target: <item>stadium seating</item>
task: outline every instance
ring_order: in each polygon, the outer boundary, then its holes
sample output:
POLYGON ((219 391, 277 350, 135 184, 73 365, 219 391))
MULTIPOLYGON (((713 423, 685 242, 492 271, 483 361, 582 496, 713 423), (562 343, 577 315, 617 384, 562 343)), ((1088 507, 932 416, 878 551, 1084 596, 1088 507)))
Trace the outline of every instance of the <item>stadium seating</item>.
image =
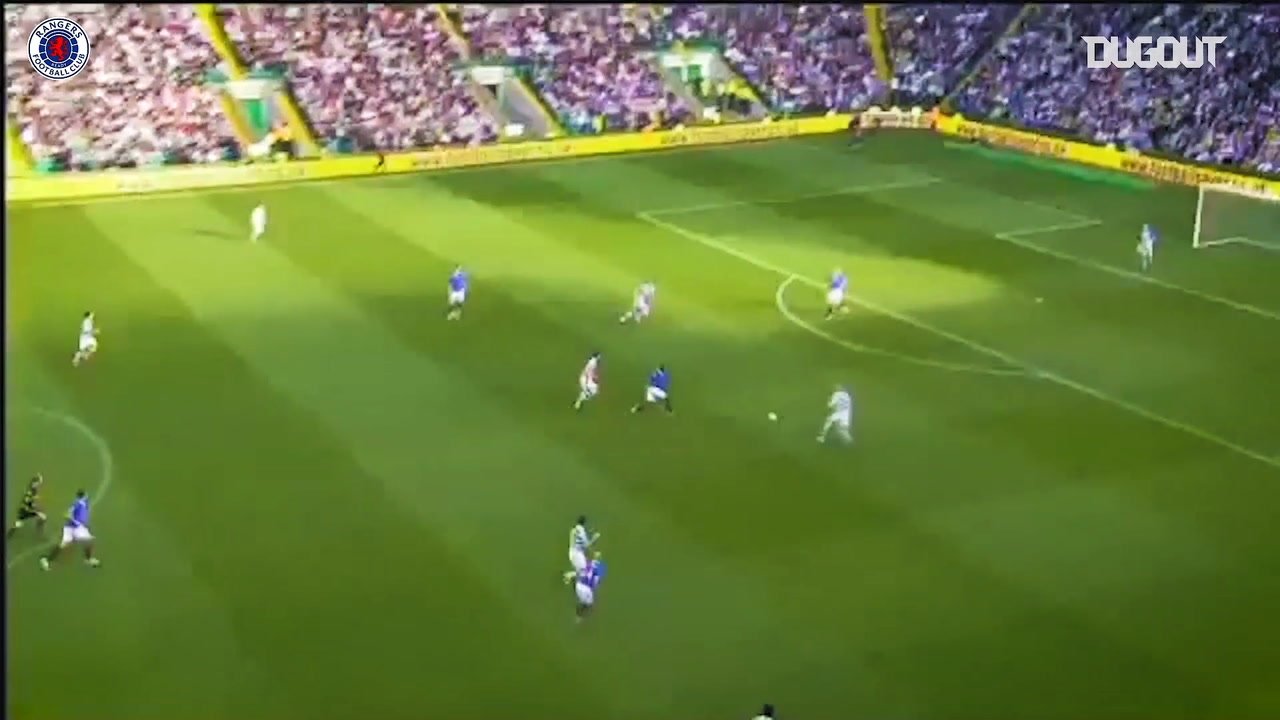
POLYGON ((189 5, 100 5, 70 6, 6 5, 6 94, 9 112, 17 119, 23 138, 40 166, 47 168, 125 167, 173 162, 200 162, 220 160, 236 150, 235 138, 214 92, 202 85, 205 74, 219 61, 189 5), (73 16, 93 39, 91 63, 73 79, 53 82, 32 73, 27 54, 28 36, 44 18, 73 16))
MULTIPOLYGON (((898 102, 928 104, 949 94, 956 108, 969 117, 993 119, 1213 163, 1235 164, 1275 174, 1280 159, 1280 104, 1279 5, 1040 5, 1029 11, 1017 31, 1003 35, 1023 6, 966 4, 889 6, 885 26, 898 102), (1149 72, 1088 69, 1080 35, 1225 35, 1215 67, 1149 72)), ((575 133, 668 126, 693 120, 681 95, 667 87, 649 51, 676 41, 701 40, 721 44, 726 58, 774 109, 792 112, 853 110, 889 100, 888 87, 877 78, 861 5, 679 4, 675 5, 454 6, 461 29, 475 56, 520 64, 548 106, 575 133)), ((203 82, 219 58, 189 6, 87 5, 65 6, 7 5, 8 109, 41 165, 82 168, 213 161, 234 154, 237 144, 214 91, 203 82), (70 81, 46 82, 29 71, 26 40, 36 22, 62 12, 78 19, 94 39, 91 66, 70 81)), ((340 139, 355 149, 394 149, 497 141, 498 125, 454 70, 461 53, 429 5, 219 5, 229 38, 246 62, 283 71, 320 141, 340 139)))
POLYGON ((866 36, 863 7, 856 5, 813 4, 740 4, 718 5, 681 4, 665 6, 665 35, 680 40, 703 39, 723 42, 726 59, 758 89, 772 107, 795 112, 846 110, 868 106, 880 97, 883 87, 877 80, 866 36))
POLYGON ((1021 124, 1074 134, 1092 140, 1187 157, 1197 161, 1261 168, 1265 162, 1274 167, 1277 153, 1274 135, 1268 141, 1267 128, 1275 127, 1280 109, 1280 54, 1275 53, 1275 38, 1280 37, 1280 6, 1053 5, 1044 7, 1025 24, 1022 32, 1004 41, 969 86, 960 91, 956 106, 965 114, 978 117, 1003 117, 1021 124), (1227 42, 1217 53, 1217 67, 1140 72, 1088 68, 1080 35, 1127 36, 1151 35, 1226 36, 1227 42))
POLYGON ((990 48, 1000 34, 1005 31, 1021 9, 1020 5, 958 4, 932 5, 909 4, 888 6, 886 28, 899 96, 906 103, 930 106, 941 100, 951 88, 955 87, 990 48))
POLYGON ((479 57, 514 61, 530 66, 534 85, 566 126, 583 133, 600 127, 597 120, 603 120, 604 128, 637 130, 652 125, 656 117, 667 126, 688 119, 689 108, 666 87, 652 59, 636 51, 654 47, 653 22, 647 13, 616 5, 566 6, 547 5, 498 7, 467 4, 461 11, 462 29, 479 57))
POLYGON ((405 149, 441 144, 474 144, 496 140, 498 131, 492 118, 482 110, 465 83, 455 77, 453 66, 459 58, 430 5, 230 5, 224 11, 224 28, 249 64, 285 71, 300 107, 308 116, 319 141, 325 142, 341 135, 351 139, 357 149, 405 149))

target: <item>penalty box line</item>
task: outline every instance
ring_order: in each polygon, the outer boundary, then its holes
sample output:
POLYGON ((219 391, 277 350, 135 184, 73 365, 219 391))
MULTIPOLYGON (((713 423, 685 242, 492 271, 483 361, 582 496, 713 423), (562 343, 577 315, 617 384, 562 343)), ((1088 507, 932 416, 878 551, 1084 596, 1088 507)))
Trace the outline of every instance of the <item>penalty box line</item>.
POLYGON ((1006 243, 1026 250, 1092 270, 1181 294, 1239 312, 1274 321, 1280 321, 1280 312, 1188 287, 1150 275, 1133 271, 1045 246, 1025 239, 1031 236, 1089 228, 1103 225, 1105 221, 1080 215, 1043 204, 1017 198, 1010 198, 1028 206, 1050 211, 1073 219, 1066 222, 1011 230, 994 233, 994 237, 1006 243))
MULTIPOLYGON (((1029 374, 1145 419, 1265 465, 1275 470, 1280 470, 1280 457, 1268 455, 1246 447, 1195 425, 1168 417, 1081 382, 1039 367, 976 341, 960 336, 915 317, 880 305, 868 299, 849 293, 845 297, 857 306, 961 345, 1013 367, 1023 369, 1029 374)), ((640 212, 635 215, 640 220, 667 232, 785 278, 790 278, 818 290, 825 290, 825 284, 805 275, 778 265, 709 236, 655 216, 652 212, 640 212)))

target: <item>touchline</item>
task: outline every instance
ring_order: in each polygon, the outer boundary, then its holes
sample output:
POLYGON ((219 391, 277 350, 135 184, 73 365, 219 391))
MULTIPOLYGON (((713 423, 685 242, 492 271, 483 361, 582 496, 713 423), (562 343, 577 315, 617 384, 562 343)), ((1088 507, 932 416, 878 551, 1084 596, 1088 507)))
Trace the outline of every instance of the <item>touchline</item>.
POLYGON ((1216 49, 1226 38, 1222 36, 1210 36, 1193 38, 1168 36, 1157 37, 1143 36, 1124 39, 1125 53, 1121 58, 1121 39, 1116 37, 1081 36, 1088 49, 1087 68, 1098 69, 1111 67, 1152 69, 1157 67, 1166 68, 1202 68, 1207 61, 1209 66, 1216 67, 1216 49), (1195 49, 1194 55, 1190 52, 1193 41, 1195 49))

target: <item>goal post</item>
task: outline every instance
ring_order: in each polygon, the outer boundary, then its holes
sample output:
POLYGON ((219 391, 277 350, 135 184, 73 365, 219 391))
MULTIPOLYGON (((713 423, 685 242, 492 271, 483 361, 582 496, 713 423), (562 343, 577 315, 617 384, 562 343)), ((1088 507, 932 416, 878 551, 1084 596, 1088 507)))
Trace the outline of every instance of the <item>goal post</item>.
POLYGON ((1240 244, 1280 252, 1280 196, 1268 192, 1223 184, 1205 184, 1199 186, 1194 227, 1193 245, 1197 249, 1232 244, 1240 244))

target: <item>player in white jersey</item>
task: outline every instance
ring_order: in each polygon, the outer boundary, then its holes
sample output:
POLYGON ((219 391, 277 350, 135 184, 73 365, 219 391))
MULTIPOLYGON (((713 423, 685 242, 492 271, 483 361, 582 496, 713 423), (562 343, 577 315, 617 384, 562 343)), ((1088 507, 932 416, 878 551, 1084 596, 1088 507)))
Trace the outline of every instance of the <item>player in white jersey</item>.
POLYGON ((620 323, 624 324, 630 321, 640 323, 650 315, 656 295, 656 284, 647 281, 636 289, 632 309, 621 316, 620 323))
POLYGON ((842 386, 837 386, 828 403, 828 415, 817 438, 818 442, 825 442, 832 429, 836 430, 838 437, 847 444, 852 442, 851 430, 853 410, 853 402, 851 394, 842 386))
POLYGON ((253 210, 251 214, 251 242, 257 242, 265 233, 267 222, 267 213, 265 205, 260 203, 253 210))
POLYGON ((587 553, 599 538, 599 533, 589 533, 587 526, 587 516, 579 516, 576 525, 571 529, 568 555, 572 569, 563 574, 566 585, 587 567, 588 557, 587 553))
POLYGON ((98 332, 94 312, 86 311, 83 316, 79 335, 78 348, 73 357, 73 366, 77 366, 91 358, 98 349, 98 332))
POLYGON ((1150 270, 1153 263, 1155 248, 1157 244, 1159 236, 1158 232, 1151 224, 1144 224, 1141 231, 1137 251, 1141 270, 1145 272, 1150 270))
POLYGON ((600 352, 594 352, 590 356, 579 377, 580 393, 573 406, 575 410, 580 410, 585 403, 595 397, 599 390, 599 370, 600 352))

